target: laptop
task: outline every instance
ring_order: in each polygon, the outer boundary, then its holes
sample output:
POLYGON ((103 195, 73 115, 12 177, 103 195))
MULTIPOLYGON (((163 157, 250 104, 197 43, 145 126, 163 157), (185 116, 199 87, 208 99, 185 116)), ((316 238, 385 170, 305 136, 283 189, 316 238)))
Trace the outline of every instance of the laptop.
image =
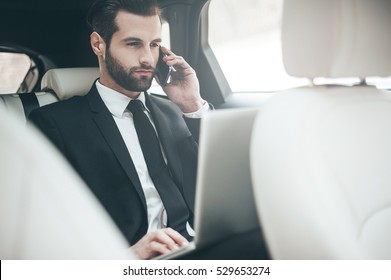
POLYGON ((198 167, 196 188, 194 229, 195 235, 193 241, 188 244, 168 253, 157 256, 153 259, 174 259, 194 251, 208 246, 230 236, 246 232, 259 227, 259 223, 253 195, 249 161, 249 152, 251 133, 257 109, 226 109, 210 112, 202 118, 200 131, 198 167))

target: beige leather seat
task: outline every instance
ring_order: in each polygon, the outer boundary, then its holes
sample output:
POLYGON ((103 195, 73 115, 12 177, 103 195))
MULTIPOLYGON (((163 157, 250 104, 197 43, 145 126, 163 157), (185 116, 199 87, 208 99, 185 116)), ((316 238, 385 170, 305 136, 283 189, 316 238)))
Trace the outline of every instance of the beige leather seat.
POLYGON ((99 76, 99 68, 89 67, 83 68, 61 68, 48 70, 45 74, 41 82, 41 92, 18 94, 4 94, 0 95, 0 107, 7 109, 12 111, 20 117, 21 121, 26 121, 26 116, 34 109, 60 100, 64 100, 76 95, 83 95, 88 93, 93 83, 99 76))
MULTIPOLYGON (((255 121, 251 149, 251 168, 258 212, 270 252, 274 259, 391 259, 391 92, 365 85, 349 86, 329 85, 293 89, 277 94, 261 108, 255 121)), ((323 0, 289 0, 284 2, 282 40, 284 65, 291 76, 311 78, 324 77, 332 78, 349 77, 391 76, 391 70, 391 0, 323 0)))
POLYGON ((16 120, 12 114, 0 110, 0 207, 0 259, 7 259, 129 259, 134 257, 130 252, 126 241, 95 197, 48 141, 32 127, 16 120))
POLYGON ((57 96, 53 92, 38 91, 40 92, 17 94, 0 94, 0 108, 4 111, 11 111, 19 117, 20 121, 25 122, 29 113, 34 109, 54 102, 57 102, 58 100, 57 96))
POLYGON ((99 77, 99 68, 89 67, 84 68, 64 68, 52 69, 46 72, 41 82, 41 88, 45 91, 54 92, 59 100, 63 100, 68 99, 74 96, 81 96, 87 94, 92 86, 94 81, 99 77))

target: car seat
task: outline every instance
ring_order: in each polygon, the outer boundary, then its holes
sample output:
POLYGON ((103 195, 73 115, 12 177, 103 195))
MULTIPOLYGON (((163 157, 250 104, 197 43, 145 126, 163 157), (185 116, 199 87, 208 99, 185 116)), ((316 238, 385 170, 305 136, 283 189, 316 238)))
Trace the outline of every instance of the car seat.
POLYGON ((391 75, 390 51, 391 47, 391 1, 385 0, 327 0, 323 1, 303 0, 290 0, 284 2, 282 26, 282 46, 284 66, 291 76, 306 77, 313 81, 318 77, 335 78, 357 77, 362 81, 352 87, 340 84, 315 85, 287 90, 274 95, 258 112, 254 125, 251 143, 251 169, 258 213, 272 259, 391 259, 391 92, 366 85, 365 78, 374 76, 387 77, 391 75))

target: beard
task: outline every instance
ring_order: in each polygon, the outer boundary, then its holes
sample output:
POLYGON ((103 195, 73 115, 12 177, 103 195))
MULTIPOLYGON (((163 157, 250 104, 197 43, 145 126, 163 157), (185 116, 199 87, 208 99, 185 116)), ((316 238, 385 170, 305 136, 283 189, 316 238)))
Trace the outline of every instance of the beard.
POLYGON ((114 58, 111 54, 109 49, 106 54, 106 60, 105 58, 106 67, 108 72, 116 83, 123 88, 129 91, 135 92, 139 92, 148 90, 151 86, 154 75, 149 78, 147 77, 136 78, 134 71, 142 69, 153 70, 153 75, 154 73, 154 68, 148 65, 141 65, 136 67, 126 68, 122 65, 120 61, 114 58))

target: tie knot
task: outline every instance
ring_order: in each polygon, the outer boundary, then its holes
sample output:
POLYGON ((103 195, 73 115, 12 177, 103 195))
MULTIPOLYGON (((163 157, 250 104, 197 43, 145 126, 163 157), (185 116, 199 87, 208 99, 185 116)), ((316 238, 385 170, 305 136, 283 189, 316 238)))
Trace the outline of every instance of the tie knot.
POLYGON ((139 100, 131 100, 128 105, 127 107, 129 111, 131 111, 133 114, 141 111, 142 112, 144 111, 144 107, 143 103, 139 100))

